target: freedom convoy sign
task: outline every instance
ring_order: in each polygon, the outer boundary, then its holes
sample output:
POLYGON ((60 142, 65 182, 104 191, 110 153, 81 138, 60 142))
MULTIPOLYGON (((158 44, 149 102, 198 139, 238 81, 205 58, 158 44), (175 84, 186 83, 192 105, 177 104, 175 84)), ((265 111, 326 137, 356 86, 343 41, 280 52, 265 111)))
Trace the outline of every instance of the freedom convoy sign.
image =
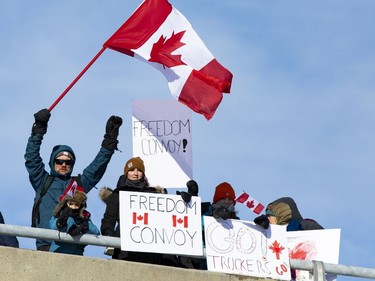
POLYGON ((185 203, 179 195, 157 194, 152 193, 132 192, 120 191, 120 214, 121 250, 127 251, 150 252, 159 253, 180 254, 192 256, 203 256, 202 239, 201 206, 201 201, 200 197, 194 196, 189 204, 185 203))
POLYGON ((205 241, 206 251, 206 255, 208 270, 233 274, 252 276, 282 280, 291 280, 291 274, 288 252, 286 228, 284 226, 272 225, 266 230, 263 229, 251 222, 238 220, 217 220, 211 217, 204 216, 205 241))
POLYGON ((166 188, 173 188, 186 187, 186 182, 190 180, 193 176, 192 167, 192 128, 191 111, 185 106, 175 100, 134 100, 133 105, 132 127, 133 155, 141 157, 147 168, 147 176, 148 180, 152 186, 160 185, 166 188), (162 173, 160 173, 160 167, 169 172, 167 177, 162 173))

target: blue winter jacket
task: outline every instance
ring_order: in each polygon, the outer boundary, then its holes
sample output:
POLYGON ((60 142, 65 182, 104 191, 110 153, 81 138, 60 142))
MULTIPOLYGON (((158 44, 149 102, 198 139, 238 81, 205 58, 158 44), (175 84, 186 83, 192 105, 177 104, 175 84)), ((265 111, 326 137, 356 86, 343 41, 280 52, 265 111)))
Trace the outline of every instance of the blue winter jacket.
MULTIPOLYGON (((70 174, 64 176, 58 175, 54 169, 54 160, 56 155, 62 151, 67 151, 74 155, 73 151, 69 146, 63 145, 58 145, 54 147, 49 160, 50 173, 45 169, 45 165, 40 155, 40 147, 44 136, 40 134, 31 134, 28 140, 24 157, 25 157, 25 165, 29 175, 29 179, 32 186, 36 193, 34 200, 38 200, 43 187, 49 174, 55 177, 54 178, 47 192, 42 198, 39 209, 40 217, 40 221, 36 221, 36 227, 41 228, 49 228, 49 221, 58 202, 59 195, 62 195, 65 189, 69 183, 72 175, 70 174)), ((90 165, 86 167, 80 176, 81 182, 86 194, 100 181, 106 170, 107 166, 110 161, 114 151, 106 148, 101 147, 97 155, 90 165)), ((47 246, 51 244, 51 241, 37 239, 36 243, 36 247, 47 246)), ((73 162, 71 171, 73 170, 74 164, 73 162)))
MULTIPOLYGON (((87 246, 82 244, 67 243, 56 241, 52 241, 51 243, 50 252, 62 253, 78 255, 83 255, 84 249, 87 246)), ((50 226, 51 229, 58 230, 62 232, 67 232, 67 231, 75 222, 74 218, 70 217, 69 217, 67 221, 67 225, 61 228, 56 227, 56 222, 58 218, 59 217, 52 217, 49 222, 50 226)), ((85 233, 88 234, 100 235, 100 232, 98 228, 94 225, 90 219, 88 220, 89 228, 87 232, 85 233)))

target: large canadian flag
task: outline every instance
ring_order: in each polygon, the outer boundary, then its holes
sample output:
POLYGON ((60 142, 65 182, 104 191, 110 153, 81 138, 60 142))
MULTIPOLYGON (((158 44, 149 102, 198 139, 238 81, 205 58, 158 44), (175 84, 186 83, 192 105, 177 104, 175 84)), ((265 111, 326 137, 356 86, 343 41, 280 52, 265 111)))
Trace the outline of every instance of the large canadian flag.
POLYGON ((105 42, 103 46, 137 58, 151 64, 165 75, 168 85, 173 96, 181 102, 196 112, 204 115, 207 120, 212 118, 223 97, 222 93, 230 93, 232 74, 217 61, 194 30, 188 20, 166 0, 145 0, 122 26, 105 42))

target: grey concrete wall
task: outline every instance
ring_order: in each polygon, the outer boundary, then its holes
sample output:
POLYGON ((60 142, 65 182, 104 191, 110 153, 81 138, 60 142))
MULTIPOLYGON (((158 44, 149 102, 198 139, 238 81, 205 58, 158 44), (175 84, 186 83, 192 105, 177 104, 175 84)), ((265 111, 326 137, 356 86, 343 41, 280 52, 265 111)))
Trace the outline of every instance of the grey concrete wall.
POLYGON ((170 267, 128 262, 124 261, 59 254, 44 252, 33 250, 18 249, 6 247, 0 247, 0 281, 57 281, 61 280, 68 281, 78 281, 98 280, 109 281, 113 280, 120 281, 124 280, 135 281, 154 281, 158 280, 167 281, 246 281, 273 280, 243 276, 238 276, 191 269, 182 269, 170 267))

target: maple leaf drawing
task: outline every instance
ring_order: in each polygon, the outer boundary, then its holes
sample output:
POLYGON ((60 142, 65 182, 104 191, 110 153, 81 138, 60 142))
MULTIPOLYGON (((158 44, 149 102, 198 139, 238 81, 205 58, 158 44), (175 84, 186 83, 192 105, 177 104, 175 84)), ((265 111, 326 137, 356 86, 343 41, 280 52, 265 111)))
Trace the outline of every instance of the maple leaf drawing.
POLYGON ((273 244, 270 247, 269 245, 269 249, 271 249, 276 255, 276 259, 278 260, 280 259, 280 255, 281 253, 285 248, 278 243, 276 239, 273 244))
POLYGON ((137 216, 137 218, 139 221, 143 220, 143 216, 142 215, 138 215, 140 216, 137 216))
POLYGON ((176 34, 172 33, 171 37, 168 40, 166 36, 161 35, 158 41, 154 43, 150 54, 149 62, 156 62, 166 66, 169 68, 180 65, 186 65, 181 59, 181 55, 172 55, 172 51, 173 52, 186 44, 180 41, 186 31, 181 31, 176 34))
POLYGON ((181 224, 185 221, 183 219, 179 218, 177 221, 178 224, 181 224))

